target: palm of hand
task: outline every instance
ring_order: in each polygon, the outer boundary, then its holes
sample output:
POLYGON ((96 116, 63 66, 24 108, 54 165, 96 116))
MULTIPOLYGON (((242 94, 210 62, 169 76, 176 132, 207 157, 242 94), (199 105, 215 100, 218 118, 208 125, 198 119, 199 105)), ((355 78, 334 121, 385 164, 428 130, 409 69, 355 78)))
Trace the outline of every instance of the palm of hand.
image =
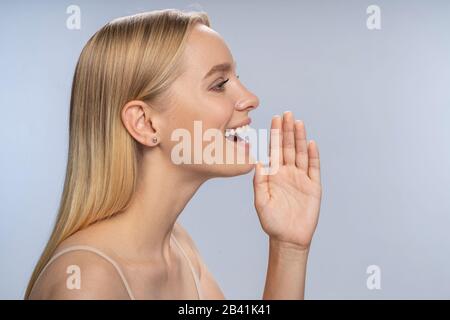
POLYGON ((318 149, 315 143, 306 144, 306 135, 303 123, 299 120, 294 123, 292 113, 285 113, 282 121, 280 117, 274 117, 272 121, 272 129, 279 129, 281 134, 271 134, 270 153, 272 168, 278 167, 275 174, 269 175, 263 175, 261 164, 257 165, 254 178, 255 200, 255 205, 262 228, 272 239, 304 248, 308 248, 317 224, 320 209, 321 193, 320 173, 318 149))

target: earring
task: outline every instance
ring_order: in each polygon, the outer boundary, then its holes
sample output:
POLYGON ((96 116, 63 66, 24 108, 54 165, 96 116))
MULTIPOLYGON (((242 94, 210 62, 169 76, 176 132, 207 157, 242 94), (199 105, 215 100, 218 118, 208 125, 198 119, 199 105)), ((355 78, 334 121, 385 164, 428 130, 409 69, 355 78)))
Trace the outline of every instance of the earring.
POLYGON ((156 143, 157 141, 157 137, 153 137, 152 141, 154 142, 152 143, 156 143))

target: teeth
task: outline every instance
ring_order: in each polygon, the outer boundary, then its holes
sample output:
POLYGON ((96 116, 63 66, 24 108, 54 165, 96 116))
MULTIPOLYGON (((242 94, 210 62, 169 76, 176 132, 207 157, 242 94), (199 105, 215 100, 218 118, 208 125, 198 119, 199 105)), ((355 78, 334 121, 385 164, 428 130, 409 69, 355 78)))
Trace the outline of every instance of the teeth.
POLYGON ((250 128, 249 127, 248 125, 243 125, 245 126, 238 127, 235 129, 226 129, 224 134, 233 135, 245 132, 246 131, 250 128))
POLYGON ((234 136, 236 136, 242 139, 248 140, 247 132, 252 129, 251 128, 249 125, 245 125, 234 129, 226 129, 225 132, 225 137, 234 136))

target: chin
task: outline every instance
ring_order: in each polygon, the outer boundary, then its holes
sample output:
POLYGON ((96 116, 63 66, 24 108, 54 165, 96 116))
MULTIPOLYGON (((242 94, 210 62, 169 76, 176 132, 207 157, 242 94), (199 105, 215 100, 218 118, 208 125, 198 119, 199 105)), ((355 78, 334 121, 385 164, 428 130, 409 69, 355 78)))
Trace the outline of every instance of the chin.
POLYGON ((240 142, 224 139, 223 149, 218 148, 221 152, 217 153, 217 149, 212 153, 203 151, 202 156, 201 163, 197 164, 191 164, 187 166, 189 171, 205 178, 226 177, 230 177, 244 175, 252 171, 256 167, 256 162, 250 152, 250 145, 248 142, 240 141, 240 142))
POLYGON ((246 163, 244 164, 232 164, 214 165, 214 168, 210 168, 210 175, 216 177, 232 177, 237 176, 244 175, 250 172, 254 169, 256 164, 246 163))

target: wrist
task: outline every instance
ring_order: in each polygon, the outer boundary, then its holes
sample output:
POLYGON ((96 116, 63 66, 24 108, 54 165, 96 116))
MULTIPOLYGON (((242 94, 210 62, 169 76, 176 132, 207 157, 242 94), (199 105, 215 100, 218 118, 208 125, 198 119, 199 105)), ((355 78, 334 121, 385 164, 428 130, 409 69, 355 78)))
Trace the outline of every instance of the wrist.
POLYGON ((305 246, 292 243, 272 238, 270 238, 269 241, 269 247, 271 251, 275 251, 279 254, 284 255, 291 257, 304 257, 308 255, 309 253, 310 245, 305 246))

